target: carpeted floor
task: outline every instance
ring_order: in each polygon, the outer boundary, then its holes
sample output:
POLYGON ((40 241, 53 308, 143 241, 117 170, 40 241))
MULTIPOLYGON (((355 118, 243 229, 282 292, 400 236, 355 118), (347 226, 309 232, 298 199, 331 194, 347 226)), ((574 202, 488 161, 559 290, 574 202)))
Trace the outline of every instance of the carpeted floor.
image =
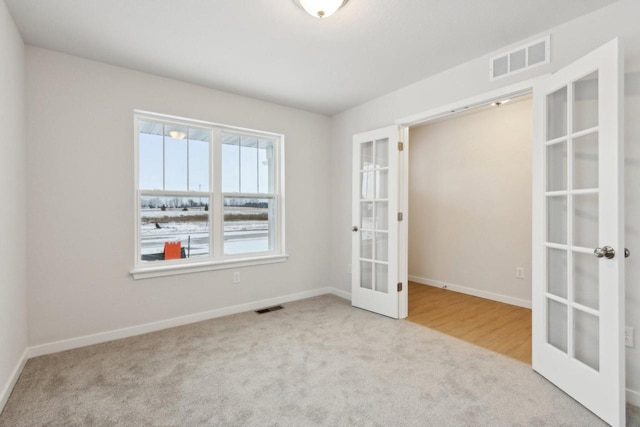
MULTIPOLYGON (((250 426, 347 426, 505 426, 530 425, 601 426, 600 420, 522 363, 408 322, 393 320, 351 307, 348 302, 332 296, 323 296, 284 305, 286 309, 261 315, 251 312, 33 359, 28 362, 0 419, 0 426, 190 426, 195 425, 250 426)), ((630 425, 640 419, 639 412, 629 409, 630 425)))

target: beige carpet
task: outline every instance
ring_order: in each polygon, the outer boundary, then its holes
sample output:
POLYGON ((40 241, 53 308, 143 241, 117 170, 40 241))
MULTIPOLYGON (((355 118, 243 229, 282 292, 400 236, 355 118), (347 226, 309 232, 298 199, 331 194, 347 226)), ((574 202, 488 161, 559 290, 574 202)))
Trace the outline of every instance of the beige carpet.
POLYGON ((0 426, 190 426, 194 425, 249 426, 347 426, 486 426, 545 425, 598 426, 603 424, 599 419, 535 373, 527 365, 408 322, 393 320, 351 307, 346 301, 329 295, 284 305, 286 309, 261 315, 251 312, 33 359, 28 362, 0 419, 0 426))

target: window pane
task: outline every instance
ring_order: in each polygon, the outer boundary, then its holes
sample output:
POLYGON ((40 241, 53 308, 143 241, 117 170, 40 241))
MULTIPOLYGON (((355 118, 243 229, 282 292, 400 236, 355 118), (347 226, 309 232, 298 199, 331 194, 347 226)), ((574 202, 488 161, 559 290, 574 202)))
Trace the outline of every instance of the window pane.
POLYGON ((361 162, 360 166, 362 170, 372 169, 374 167, 373 150, 373 142, 369 141, 370 142, 365 142, 360 144, 361 156, 361 162))
POLYGON ((376 192, 376 196, 375 194, 376 199, 387 199, 389 196, 388 192, 389 184, 389 174, 387 169, 383 170, 377 171, 376 170, 375 175, 376 182, 375 183, 376 192))
POLYGON ((566 140, 547 147, 547 191, 559 191, 567 189, 567 147, 566 140))
POLYGON ((273 250, 275 237, 274 231, 275 211, 275 203, 273 199, 269 198, 224 197, 224 253, 228 255, 233 254, 263 252, 273 250))
POLYGON ((375 172, 361 172, 361 198, 370 200, 374 198, 374 177, 375 172))
POLYGON ((189 147, 189 191, 196 191, 209 192, 209 133, 207 130, 204 135, 194 135, 194 132, 190 132, 189 147), (200 139, 191 139, 194 136, 200 139))
POLYGON ((360 258, 365 259, 369 259, 369 260, 373 259, 373 239, 374 233, 370 231, 365 231, 363 230, 360 234, 361 238, 360 247, 360 258))
POLYGON ((565 299, 567 298, 567 251, 553 248, 547 248, 547 291, 550 293, 565 299))
POLYGON ((375 263, 375 290, 384 293, 388 293, 388 266, 385 264, 375 263))
POLYGON ((598 188, 599 184, 599 137, 598 133, 593 133, 589 135, 574 139, 573 149, 574 153, 574 162, 573 171, 574 169, 573 189, 579 189, 598 188))
POLYGON ((594 369, 599 371, 599 355, 600 351, 599 330, 599 318, 588 313, 575 309, 574 312, 574 326, 575 330, 574 334, 575 344, 575 357, 582 362, 594 369))
POLYGON ((241 176, 240 181, 240 192, 249 193, 258 193, 258 139, 254 137, 241 136, 240 155, 240 172, 241 176))
POLYGON ((600 284, 599 269, 600 263, 598 259, 591 254, 573 252, 573 277, 574 301, 578 303, 597 310, 599 309, 599 298, 600 284))
POLYGON ((567 352, 567 307, 566 305, 550 299, 547 299, 547 342, 565 353, 567 352))
POLYGON ((187 141, 188 129, 185 127, 175 126, 169 125, 165 125, 165 190, 174 190, 187 191, 187 141))
POLYGON ((373 263, 365 261, 360 261, 360 287, 367 289, 372 289, 373 285, 373 263))
POLYGON ((373 217, 374 215, 373 202, 361 202, 360 207, 360 217, 361 219, 360 224, 360 228, 364 230, 374 230, 374 221, 373 217))
POLYGON ((576 132, 598 126, 598 109, 599 105, 598 101, 599 97, 598 90, 598 72, 596 71, 574 83, 574 100, 573 123, 573 131, 576 132))
POLYGON ((388 162, 388 158, 389 144, 388 139, 376 140, 376 164, 375 162, 376 167, 388 167, 389 163, 388 162))
POLYGON ((139 189, 163 190, 163 136, 162 138, 163 125, 160 123, 140 121, 139 124, 139 189))
POLYGON ((180 258, 188 258, 208 256, 210 247, 209 236, 209 197, 171 197, 141 196, 141 214, 140 235, 141 261, 159 261, 165 259, 165 243, 180 242, 180 258))
POLYGON ((388 213, 389 207, 388 202, 375 202, 375 230, 388 230, 388 213))
POLYGON ((388 245, 389 247, 388 241, 389 235, 386 233, 377 232, 375 235, 375 259, 379 261, 384 261, 384 262, 388 261, 388 245))
POLYGON ((221 157, 222 165, 222 192, 240 192, 240 150, 239 146, 240 142, 240 137, 234 134, 222 133, 222 159, 221 157))
POLYGON ((547 241, 552 243, 565 244, 567 243, 567 196, 554 196, 547 198, 547 241))
POLYGON ((547 140, 551 140, 567 135, 567 87, 563 87, 563 88, 547 96, 547 140))
POLYGON ((258 160, 258 176, 259 180, 258 191, 260 193, 274 193, 274 143, 270 140, 261 140, 259 141, 258 160))
POLYGON ((599 199, 598 194, 586 194, 584 195, 574 195, 573 200, 573 211, 574 215, 573 222, 573 245, 592 249, 599 246, 599 199))

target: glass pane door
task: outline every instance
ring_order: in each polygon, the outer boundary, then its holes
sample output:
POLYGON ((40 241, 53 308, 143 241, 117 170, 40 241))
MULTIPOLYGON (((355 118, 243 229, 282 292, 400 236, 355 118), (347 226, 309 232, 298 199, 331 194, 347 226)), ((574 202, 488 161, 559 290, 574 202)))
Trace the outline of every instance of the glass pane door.
POLYGON ((393 126, 355 135, 353 140, 352 201, 352 300, 353 306, 395 318, 399 318, 399 292, 396 284, 400 282, 398 268, 398 247, 399 243, 397 214, 399 210, 399 156, 397 146, 399 131, 397 127, 393 126))
POLYGON ((389 289, 388 270, 388 246, 389 176, 389 164, 388 160, 389 141, 387 137, 379 140, 367 141, 360 143, 360 189, 360 266, 361 270, 360 287, 379 292, 387 293, 389 289))
POLYGON ((599 278, 598 259, 593 254, 594 248, 599 247, 599 192, 598 163, 599 141, 598 100, 598 72, 595 71, 556 90, 546 96, 546 211, 547 226, 546 235, 546 289, 547 343, 562 353, 599 372, 599 278))
POLYGON ((617 38, 538 82, 534 85, 533 214, 532 283, 533 369, 611 425, 624 425, 625 414, 624 323, 625 284, 624 279, 624 166, 622 120, 623 86, 623 57, 617 38))

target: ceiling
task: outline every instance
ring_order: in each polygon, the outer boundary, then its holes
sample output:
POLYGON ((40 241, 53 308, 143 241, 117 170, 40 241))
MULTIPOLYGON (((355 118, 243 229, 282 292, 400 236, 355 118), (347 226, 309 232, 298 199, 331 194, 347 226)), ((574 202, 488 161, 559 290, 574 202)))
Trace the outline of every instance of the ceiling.
POLYGON ((308 15, 291 0, 4 0, 16 22, 26 43, 116 65, 328 115, 332 115, 538 33, 612 3, 617 0, 352 0, 334 16, 321 20, 308 15))

